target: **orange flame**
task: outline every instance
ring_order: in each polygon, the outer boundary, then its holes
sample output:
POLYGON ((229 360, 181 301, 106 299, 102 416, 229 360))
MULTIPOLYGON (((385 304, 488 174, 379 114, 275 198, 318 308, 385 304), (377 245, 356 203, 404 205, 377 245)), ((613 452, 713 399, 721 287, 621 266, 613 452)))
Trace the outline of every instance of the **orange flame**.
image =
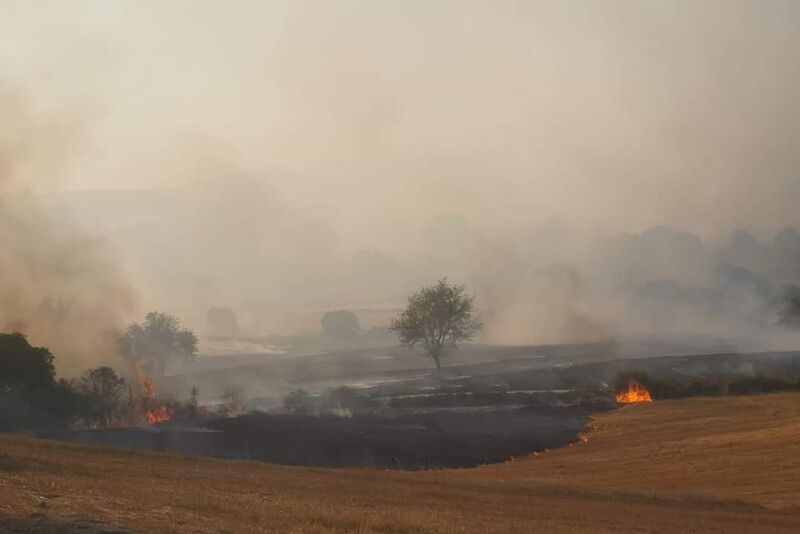
POLYGON ((154 424, 169 421, 172 415, 170 408, 166 406, 161 406, 154 409, 150 410, 145 414, 145 418, 148 424, 154 424))
MULTIPOLYGON (((145 370, 147 364, 147 360, 140 360, 135 364, 137 380, 142 387, 146 401, 147 406, 156 398, 156 389, 145 370)), ((154 424, 169 421, 172 416, 172 411, 168 406, 162 405, 148 410, 145 414, 145 419, 148 424, 154 424)))
POLYGON ((148 375, 145 371, 144 368, 147 364, 146 360, 139 360, 136 364, 136 372, 137 380, 142 386, 146 399, 154 399, 156 391, 155 387, 150 380, 148 375))
POLYGON ((652 402, 652 398, 649 391, 643 386, 635 380, 631 379, 628 384, 627 389, 616 394, 616 401, 621 404, 627 404, 647 402, 652 402))

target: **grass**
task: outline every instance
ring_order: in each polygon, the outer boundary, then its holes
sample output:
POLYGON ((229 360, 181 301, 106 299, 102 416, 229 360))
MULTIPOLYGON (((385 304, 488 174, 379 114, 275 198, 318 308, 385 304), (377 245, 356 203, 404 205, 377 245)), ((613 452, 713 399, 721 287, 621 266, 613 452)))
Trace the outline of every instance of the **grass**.
POLYGON ((423 472, 311 469, 90 447, 8 436, 0 439, 0 530, 48 528, 58 532, 79 524, 85 533, 89 521, 141 531, 174 532, 397 532, 441 533, 482 532, 800 532, 800 393, 758 396, 685 399, 630 406, 594 417, 587 442, 498 465, 469 469, 423 472))

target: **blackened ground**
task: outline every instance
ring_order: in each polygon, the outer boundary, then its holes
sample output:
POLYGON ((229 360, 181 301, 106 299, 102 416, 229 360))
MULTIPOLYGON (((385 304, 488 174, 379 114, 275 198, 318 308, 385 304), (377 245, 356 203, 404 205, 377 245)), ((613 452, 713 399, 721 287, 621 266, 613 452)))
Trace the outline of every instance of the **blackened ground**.
POLYGON ((229 458, 245 458, 283 464, 334 467, 369 467, 399 469, 424 469, 450 467, 467 467, 502 461, 574 442, 583 430, 592 411, 588 408, 568 407, 524 407, 500 409, 477 409, 396 415, 359 415, 351 417, 258 414, 213 421, 207 429, 184 429, 167 426, 156 429, 137 428, 75 431, 42 436, 99 445, 120 446, 229 458))
POLYGON ((391 416, 361 415, 352 417, 271 415, 254 415, 217 421, 211 425, 225 436, 225 455, 242 456, 287 464, 323 466, 369 466, 381 468, 413 469, 447 467, 464 467, 496 462, 567 444, 576 440, 587 422, 589 413, 586 409, 566 408, 520 408, 503 410, 442 411, 391 416))

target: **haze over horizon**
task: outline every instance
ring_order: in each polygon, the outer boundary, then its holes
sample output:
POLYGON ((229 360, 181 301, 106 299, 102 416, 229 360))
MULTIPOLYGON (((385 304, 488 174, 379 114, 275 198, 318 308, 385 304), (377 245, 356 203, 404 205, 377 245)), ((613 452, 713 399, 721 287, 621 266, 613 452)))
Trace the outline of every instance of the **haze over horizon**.
MULTIPOLYGON (((788 286, 800 282, 800 235, 784 229, 796 227, 800 160, 800 60, 800 3, 785 1, 572 2, 291 2, 30 2, 1 0, 0 27, 0 159, 10 161, 2 183, 5 202, 26 191, 36 193, 37 212, 63 230, 74 223, 81 242, 103 240, 102 261, 116 261, 112 286, 128 285, 113 323, 155 307, 173 310, 200 328, 207 307, 225 304, 250 317, 254 330, 279 328, 263 317, 277 309, 397 304, 412 289, 443 276, 469 284, 490 317, 485 341, 521 343, 608 339, 630 332, 662 330, 738 333, 773 328, 775 307, 788 286)), ((45 294, 33 288, 1 320, 29 322, 45 294)), ((73 299, 80 285, 58 280, 48 292, 73 299)))

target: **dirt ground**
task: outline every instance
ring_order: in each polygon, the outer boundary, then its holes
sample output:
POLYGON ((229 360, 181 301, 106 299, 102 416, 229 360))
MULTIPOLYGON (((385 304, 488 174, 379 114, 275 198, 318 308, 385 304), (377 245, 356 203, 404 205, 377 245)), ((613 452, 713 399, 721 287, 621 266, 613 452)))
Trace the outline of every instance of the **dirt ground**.
POLYGON ((587 442, 501 464, 470 469, 417 472, 395 472, 359 469, 313 469, 97 448, 8 436, 0 438, 0 531, 19 532, 188 532, 447 532, 800 532, 800 393, 778 395, 666 401, 630 406, 593 417, 587 442))

